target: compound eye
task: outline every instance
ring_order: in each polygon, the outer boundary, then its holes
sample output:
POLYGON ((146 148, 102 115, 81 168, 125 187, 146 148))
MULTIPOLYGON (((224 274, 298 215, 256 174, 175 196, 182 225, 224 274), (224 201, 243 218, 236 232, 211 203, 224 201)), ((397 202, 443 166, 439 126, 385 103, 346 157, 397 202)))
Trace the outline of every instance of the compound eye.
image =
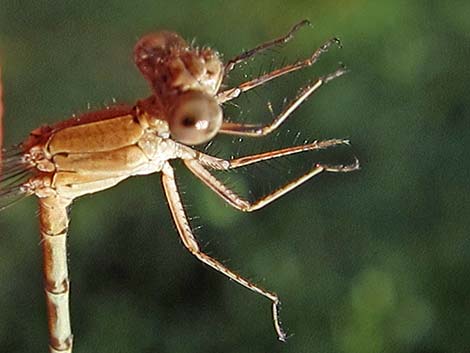
POLYGON ((193 91, 186 93, 179 97, 173 109, 169 119, 169 125, 171 134, 174 139, 179 142, 190 145, 195 145, 204 143, 212 139, 218 132, 222 124, 223 115, 221 108, 213 98, 200 92, 193 91))

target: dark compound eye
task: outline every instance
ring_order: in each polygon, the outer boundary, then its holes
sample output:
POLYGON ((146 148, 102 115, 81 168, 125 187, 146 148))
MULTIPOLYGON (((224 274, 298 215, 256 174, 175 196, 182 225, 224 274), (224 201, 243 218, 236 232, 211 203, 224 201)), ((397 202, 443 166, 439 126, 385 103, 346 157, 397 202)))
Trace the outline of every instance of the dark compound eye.
POLYGON ((190 127, 195 125, 196 121, 196 119, 192 116, 187 116, 183 118, 182 119, 182 125, 186 127, 190 127))
POLYGON ((222 120, 223 116, 221 108, 217 103, 214 98, 203 93, 195 91, 191 91, 180 96, 176 102, 169 119, 170 131, 173 138, 182 143, 190 145, 195 145, 207 142, 215 136, 219 130, 222 124, 222 120))

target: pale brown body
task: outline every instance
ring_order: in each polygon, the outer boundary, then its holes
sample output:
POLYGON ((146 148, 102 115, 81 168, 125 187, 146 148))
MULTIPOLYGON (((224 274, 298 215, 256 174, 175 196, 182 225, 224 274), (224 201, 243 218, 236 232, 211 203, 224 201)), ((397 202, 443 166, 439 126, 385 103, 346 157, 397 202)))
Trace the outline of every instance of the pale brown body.
POLYGON ((29 149, 31 156, 31 161, 40 173, 27 184, 30 191, 41 197, 52 195, 72 200, 82 195, 99 191, 113 186, 124 179, 134 175, 148 174, 161 171, 164 162, 169 159, 177 158, 180 152, 176 143, 168 138, 168 125, 152 126, 147 114, 143 114, 134 109, 123 109, 110 109, 98 120, 55 130, 53 126, 51 132, 37 136, 32 135, 26 143, 34 145, 29 149), (166 134, 166 138, 159 137, 166 134))
MULTIPOLYGON (((247 136, 264 136, 279 127, 297 107, 322 85, 343 74, 344 70, 340 69, 309 84, 271 123, 266 125, 242 124, 224 121, 220 105, 272 79, 313 64, 336 40, 328 41, 307 59, 274 71, 230 89, 219 91, 224 75, 240 62, 265 49, 286 42, 306 21, 297 25, 285 36, 264 44, 233 59, 224 66, 215 52, 207 48, 203 49, 191 47, 177 35, 171 32, 160 32, 143 37, 137 44, 134 51, 136 64, 151 86, 153 93, 149 98, 140 101, 134 106, 117 106, 101 111, 88 114, 33 131, 22 145, 21 165, 32 174, 28 180, 20 185, 20 193, 35 194, 39 199, 40 211, 41 243, 44 261, 44 278, 48 312, 50 352, 72 352, 73 339, 69 315, 69 279, 67 265, 66 239, 69 221, 67 209, 75 198, 112 187, 130 176, 162 172, 162 184, 177 228, 184 245, 198 259, 242 285, 272 300, 274 326, 280 340, 287 339, 279 324, 278 314, 279 300, 276 294, 262 289, 229 269, 219 262, 202 252, 192 232, 181 202, 170 163, 171 159, 181 159, 189 170, 233 207, 248 212, 261 208, 323 171, 348 172, 358 168, 357 159, 353 164, 336 166, 314 164, 309 172, 254 202, 250 202, 238 196, 210 173, 210 169, 227 170, 291 154, 349 143, 344 140, 330 140, 311 143, 230 160, 225 160, 207 155, 188 146, 207 142, 219 133, 247 136)), ((15 172, 18 164, 5 159, 15 172)))
POLYGON ((74 119, 57 127, 52 127, 49 132, 39 131, 39 134, 33 133, 25 145, 31 156, 30 163, 34 165, 38 172, 25 186, 40 198, 41 245, 43 250, 45 291, 47 297, 51 352, 61 352, 71 350, 72 344, 72 337, 69 316, 69 283, 67 265, 66 240, 68 224, 67 208, 74 199, 85 194, 99 191, 113 186, 122 180, 133 175, 148 174, 161 171, 164 162, 169 159, 176 158, 179 152, 176 143, 170 139, 163 140, 159 135, 168 135, 168 125, 152 126, 146 114, 140 114, 137 109, 122 108, 108 110, 98 116, 94 114, 79 121, 74 119))

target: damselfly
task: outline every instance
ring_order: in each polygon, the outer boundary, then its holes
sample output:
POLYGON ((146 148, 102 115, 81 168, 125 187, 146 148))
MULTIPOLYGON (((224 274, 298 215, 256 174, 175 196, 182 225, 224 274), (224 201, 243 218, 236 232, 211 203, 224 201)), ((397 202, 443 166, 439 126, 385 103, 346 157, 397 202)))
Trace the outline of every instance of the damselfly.
POLYGON ((71 352, 73 339, 69 313, 69 283, 66 242, 69 220, 69 207, 76 198, 112 187, 130 176, 160 172, 162 183, 169 207, 183 244, 196 258, 243 286, 271 300, 274 326, 280 341, 287 339, 278 319, 279 299, 275 293, 265 290, 236 273, 202 251, 191 229, 181 201, 170 160, 180 159, 192 173, 230 205, 244 212, 258 210, 315 176, 323 172, 349 172, 359 168, 358 160, 348 165, 314 164, 307 173, 253 202, 242 198, 215 177, 210 170, 229 170, 293 154, 347 144, 348 140, 334 139, 310 143, 227 160, 210 155, 190 147, 208 142, 218 134, 224 134, 253 137, 262 137, 277 129, 304 101, 323 85, 345 73, 342 67, 307 84, 291 102, 268 125, 231 122, 224 120, 222 104, 237 98, 243 93, 289 73, 311 66, 333 45, 340 42, 335 38, 327 41, 305 59, 261 75, 233 88, 221 89, 225 77, 239 64, 259 53, 289 41, 297 30, 309 22, 304 20, 296 25, 285 35, 243 53, 224 64, 216 51, 206 47, 201 48, 190 45, 174 32, 162 31, 146 35, 137 42, 134 51, 135 63, 151 87, 152 94, 133 105, 117 105, 34 130, 24 142, 2 154, 0 180, 0 207, 4 208, 19 198, 29 195, 37 195, 39 202, 39 215, 45 289, 47 304, 50 352, 71 352))

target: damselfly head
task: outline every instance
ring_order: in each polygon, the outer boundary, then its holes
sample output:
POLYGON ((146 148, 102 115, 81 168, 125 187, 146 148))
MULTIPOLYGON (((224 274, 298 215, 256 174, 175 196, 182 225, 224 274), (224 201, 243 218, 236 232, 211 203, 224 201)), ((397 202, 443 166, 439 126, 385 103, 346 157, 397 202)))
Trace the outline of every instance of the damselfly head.
POLYGON ((223 65, 217 53, 209 48, 202 48, 192 47, 178 35, 174 32, 162 31, 146 35, 139 40, 134 49, 134 59, 137 66, 141 72, 151 85, 154 94, 162 100, 166 99, 166 97, 192 90, 204 92, 209 95, 215 95, 219 89, 223 76, 223 65))
POLYGON ((159 64, 166 58, 170 56, 172 51, 187 47, 187 43, 176 33, 165 31, 160 31, 162 32, 151 33, 144 36, 137 42, 134 48, 134 60, 138 68, 147 79, 152 79, 159 64))

